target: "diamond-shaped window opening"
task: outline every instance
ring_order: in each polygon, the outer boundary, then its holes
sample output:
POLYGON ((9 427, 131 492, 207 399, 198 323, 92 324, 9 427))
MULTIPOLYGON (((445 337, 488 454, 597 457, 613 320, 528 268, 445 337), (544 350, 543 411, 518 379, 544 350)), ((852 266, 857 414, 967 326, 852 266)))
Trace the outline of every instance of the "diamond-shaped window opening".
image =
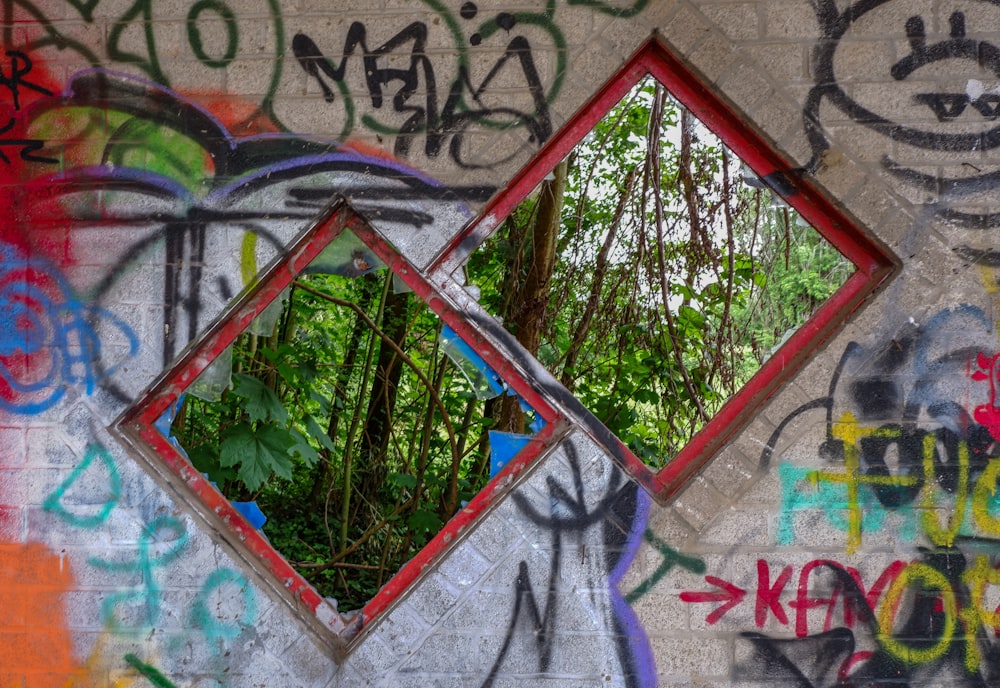
MULTIPOLYGON (((342 657, 357 632, 401 595, 419 575, 466 531, 470 523, 513 484, 513 480, 569 427, 551 405, 523 380, 522 373, 504 358, 460 312, 476 311, 475 300, 458 285, 445 294, 427 281, 341 200, 324 212, 323 219, 299 237, 288 252, 262 273, 261 279, 218 318, 215 324, 116 426, 147 464, 209 522, 252 568, 299 612, 304 607, 314 614, 302 616, 319 630, 335 632, 332 648, 335 657, 342 657), (177 410, 190 390, 213 387, 211 374, 221 366, 228 371, 227 353, 244 332, 251 332, 267 311, 273 312, 292 283, 300 290, 313 289, 302 276, 318 272, 331 279, 318 292, 339 288, 377 266, 392 271, 385 281, 416 295, 441 321, 440 337, 433 326, 408 354, 422 357, 430 369, 448 357, 454 386, 449 402, 461 397, 480 407, 492 398, 517 397, 535 420, 531 431, 519 436, 489 434, 489 453, 479 456, 475 477, 463 468, 463 499, 450 519, 424 526, 422 532, 440 530, 398 571, 387 569, 382 588, 359 609, 354 604, 340 605, 306 580, 309 567, 295 568, 259 529, 259 515, 253 506, 230 502, 192 462, 199 463, 195 450, 190 457, 174 435, 177 410), (339 267, 323 268, 332 259, 339 267)), ((267 412, 268 399, 248 376, 241 377, 245 395, 255 401, 241 401, 249 416, 251 404, 258 419, 247 421, 258 432, 276 421, 267 412)), ((414 478, 401 471, 387 480, 402 492, 414 488, 414 478)), ((301 435, 312 435, 313 450, 322 451, 322 442, 300 421, 301 435)), ((279 453, 288 449, 289 439, 275 438, 272 448, 279 453)), ((433 418, 436 442, 444 425, 439 411, 433 418)), ((431 456, 427 464, 453 461, 454 452, 445 457, 431 456)), ((318 397, 332 388, 308 387, 318 397)), ((454 424, 469 423, 468 415, 450 420, 454 424)), ((351 307, 341 295, 339 307, 351 312, 351 307)), ((371 335, 370 341, 384 342, 385 337, 371 335)), ((343 583, 352 578, 348 567, 343 583)), ((290 379, 298 373, 285 369, 290 379)), ((282 516, 273 519, 280 528, 282 516)), ((397 443, 410 438, 392 438, 397 443)))
MULTIPOLYGON (((658 209, 647 193, 648 235, 643 259, 628 252, 623 237, 641 223, 626 203, 606 202, 604 225, 588 227, 588 209, 600 204, 601 185, 618 187, 650 185, 653 177, 638 168, 633 178, 628 169, 611 170, 607 159, 567 180, 566 203, 555 251, 557 263, 575 250, 576 268, 585 263, 606 272, 604 289, 588 292, 590 276, 556 268, 547 304, 558 314, 538 340, 538 358, 547 371, 539 373, 535 382, 551 392, 554 403, 608 449, 630 473, 661 502, 667 501, 747 422, 760 407, 894 270, 894 260, 783 160, 769 145, 654 38, 638 51, 633 59, 491 204, 480 220, 460 235, 434 268, 467 272, 471 284, 497 282, 495 254, 514 252, 511 244, 535 240, 523 228, 544 211, 544 195, 553 193, 542 181, 563 178, 555 172, 560 162, 601 156, 593 151, 603 145, 636 146, 648 151, 643 117, 656 107, 655 99, 665 88, 664 121, 676 117, 676 125, 660 124, 660 155, 649 155, 664 169, 681 148, 681 124, 690 114, 691 156, 713 152, 717 166, 700 190, 702 210, 715 202, 720 209, 698 235, 703 244, 714 244, 714 271, 701 272, 685 285, 671 270, 668 259, 657 261, 655 216, 686 215, 682 190, 658 209), (839 287, 814 309, 781 325, 775 341, 752 342, 746 331, 729 339, 731 386, 710 387, 695 371, 701 351, 684 348, 683 332, 711 316, 706 290, 729 290, 729 276, 742 271, 743 286, 757 303, 769 298, 759 248, 746 241, 733 252, 726 228, 746 219, 725 216, 721 206, 725 188, 746 206, 761 204, 751 221, 765 222, 768 211, 782 228, 780 263, 795 247, 795 236, 806 238, 805 248, 815 248, 831 265, 814 278, 835 281, 839 287), (601 300, 643 271, 639 265, 623 270, 623 262, 646 259, 659 269, 656 279, 631 291, 631 311, 647 315, 630 318, 624 308, 617 323, 605 321, 607 342, 594 337, 581 341, 572 336, 589 316, 586 302, 595 297, 598 310, 610 304, 601 300), (586 285, 571 304, 552 308, 565 283, 586 285), (659 332, 659 358, 637 341, 656 338, 633 331, 644 327, 659 332), (634 387, 617 399, 612 388, 602 397, 607 375, 634 387), (680 432, 671 426, 670 405, 688 415, 680 432), (585 347, 592 346, 591 372, 584 372, 585 347), (615 129, 633 132, 610 144, 615 129), (590 183, 590 193, 582 203, 580 189, 590 183), (673 435, 674 447, 655 434, 673 435), (641 109, 619 105, 644 100, 641 109), (618 236, 611 242, 609 227, 618 227, 618 236), (669 284, 658 285, 662 275, 670 277, 669 284), (631 342, 617 350, 614 340, 631 342), (617 425, 621 438, 608 428, 617 425), (592 236, 589 246, 580 235, 592 236), (696 308, 679 308, 685 301, 696 308)), ((539 299, 531 293, 516 300, 522 305, 539 299)), ((668 179, 672 171, 660 169, 661 179, 668 179)), ((669 219, 658 224, 665 236, 669 219)))

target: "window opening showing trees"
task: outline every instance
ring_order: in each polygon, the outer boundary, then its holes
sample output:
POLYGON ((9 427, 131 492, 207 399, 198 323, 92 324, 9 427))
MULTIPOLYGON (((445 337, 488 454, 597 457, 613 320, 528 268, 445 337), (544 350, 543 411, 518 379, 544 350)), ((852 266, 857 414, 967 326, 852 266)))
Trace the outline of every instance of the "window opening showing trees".
MULTIPOLYGON (((827 335, 892 272, 893 262, 804 180, 780 173, 785 163, 653 39, 620 73, 453 242, 426 271, 416 270, 342 200, 336 201, 225 310, 199 342, 114 426, 156 476, 190 494, 190 505, 252 566, 260 565, 261 577, 311 624, 336 634, 334 652, 411 584, 512 482, 514 476, 575 428, 587 432, 659 501, 669 499, 827 335), (710 129, 670 96, 663 81, 752 163, 745 166, 710 129), (767 179, 793 191, 789 199, 823 231, 817 232, 770 190, 767 179)), ((245 266, 249 281, 260 255, 245 266)))
MULTIPOLYGON (((534 356, 647 466, 656 471, 669 462, 794 331, 853 274, 855 267, 781 199, 651 75, 641 80, 513 211, 467 262, 468 279, 482 290, 482 302, 534 356)), ((516 403, 502 399, 495 421, 500 430, 522 431, 525 421, 516 403)))
POLYGON ((367 246, 345 229, 198 378, 160 426, 162 433, 172 435, 196 469, 208 478, 322 596, 336 600, 340 610, 361 609, 396 572, 421 549, 466 502, 474 497, 530 437, 490 436, 491 412, 506 386, 481 358, 395 277, 367 246))

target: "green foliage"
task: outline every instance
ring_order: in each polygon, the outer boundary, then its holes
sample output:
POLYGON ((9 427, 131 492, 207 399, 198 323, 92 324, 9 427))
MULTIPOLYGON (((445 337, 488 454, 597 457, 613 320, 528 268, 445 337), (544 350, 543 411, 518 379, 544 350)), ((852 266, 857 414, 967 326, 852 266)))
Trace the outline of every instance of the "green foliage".
POLYGON ((250 492, 255 492, 274 475, 287 479, 292 479, 292 468, 289 453, 296 444, 287 430, 270 425, 265 425, 255 428, 247 423, 239 423, 230 427, 223 433, 220 448, 220 466, 224 468, 237 468, 237 477, 250 492))
POLYGON ((189 397, 173 431, 197 468, 208 474, 231 499, 256 499, 269 520, 263 529, 272 542, 324 595, 338 597, 342 610, 361 606, 484 484, 488 474, 483 407, 437 349, 439 321, 426 307, 413 305, 409 296, 391 294, 391 274, 349 279, 331 275, 310 275, 297 282, 271 335, 242 335, 234 345, 232 386, 217 403, 189 397))
POLYGON ((233 393, 242 399, 241 406, 252 422, 262 421, 283 424, 287 422, 288 413, 275 393, 261 381, 253 377, 243 374, 235 374, 233 378, 233 393))
MULTIPOLYGON (((741 166, 718 139, 666 95, 650 77, 635 88, 568 157, 569 170, 545 321, 536 357, 647 464, 655 468, 666 464, 752 375, 786 332, 803 323, 850 275, 850 265, 811 228, 797 226, 791 213, 765 190, 743 184, 741 166)), ((469 261, 469 274, 482 291, 484 305, 509 323, 518 320, 517 285, 524 282, 533 260, 528 240, 539 194, 527 199, 469 261)))

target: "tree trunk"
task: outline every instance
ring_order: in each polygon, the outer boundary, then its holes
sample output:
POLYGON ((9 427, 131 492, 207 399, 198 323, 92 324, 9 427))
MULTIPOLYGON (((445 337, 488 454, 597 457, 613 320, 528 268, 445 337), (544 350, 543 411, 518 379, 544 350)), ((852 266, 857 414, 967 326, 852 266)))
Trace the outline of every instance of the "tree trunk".
MULTIPOLYGON (((333 397, 330 404, 330 412, 327 423, 326 433, 333 444, 337 444, 340 421, 348 402, 345 393, 349 386, 367 327, 363 320, 355 314, 344 352, 344 358, 335 378, 333 397)), ((325 500, 327 492, 330 488, 333 457, 328 449, 320 447, 320 459, 313 471, 313 480, 309 500, 313 508, 319 508, 321 500, 325 500)), ((369 309, 375 296, 377 283, 371 274, 359 279, 357 304, 365 311, 369 309)))
MULTIPOLYGON (((527 273, 523 282, 517 285, 512 316, 510 324, 515 337, 533 356, 537 356, 542 334, 545 328, 549 299, 550 284, 557 257, 556 250, 567 178, 568 163, 564 161, 557 165, 553 172, 554 178, 543 182, 540 188, 536 214, 531 233, 531 242, 527 273)), ((525 419, 516 398, 505 397, 501 403, 497 426, 497 430, 524 433, 525 419)))
MULTIPOLYGON (((358 488, 371 504, 379 503, 379 493, 387 476, 386 455, 394 420, 397 394, 403 363, 393 348, 385 341, 381 341, 368 407, 359 441, 360 445, 358 456, 361 460, 358 470, 362 481, 358 488)), ((408 332, 410 293, 395 294, 390 291, 386 296, 381 327, 386 337, 402 350, 406 348, 405 340, 408 332)))

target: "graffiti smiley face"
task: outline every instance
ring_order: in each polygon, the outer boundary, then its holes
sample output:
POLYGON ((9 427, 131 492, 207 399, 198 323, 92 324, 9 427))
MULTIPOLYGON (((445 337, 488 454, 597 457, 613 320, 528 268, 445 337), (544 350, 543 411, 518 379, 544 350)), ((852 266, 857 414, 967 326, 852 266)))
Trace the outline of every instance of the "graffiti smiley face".
POLYGON ((823 121, 831 110, 820 107, 825 103, 835 108, 833 117, 844 116, 878 135, 865 139, 871 152, 881 156, 878 162, 895 180, 926 193, 939 215, 959 226, 977 228, 1000 226, 1000 208, 991 207, 986 196, 1000 184, 1000 165, 989 163, 990 152, 1000 147, 1000 44, 992 30, 1000 21, 1000 0, 950 0, 943 2, 900 0, 860 0, 840 11, 832 0, 817 3, 817 12, 824 35, 814 53, 815 81, 804 111, 806 129, 817 161, 829 146, 823 121), (941 167, 941 159, 953 161, 941 167))

